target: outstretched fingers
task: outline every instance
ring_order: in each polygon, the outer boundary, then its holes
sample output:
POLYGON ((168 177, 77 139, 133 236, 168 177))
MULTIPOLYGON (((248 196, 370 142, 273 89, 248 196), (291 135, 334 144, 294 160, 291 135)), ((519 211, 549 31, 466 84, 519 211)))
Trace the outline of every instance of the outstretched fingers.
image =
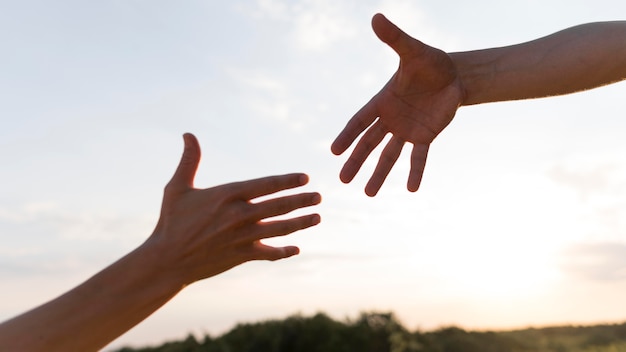
POLYGON ((249 210, 247 212, 247 221, 250 225, 245 228, 246 233, 239 239, 244 242, 260 240, 260 239, 285 235, 319 224, 322 218, 317 214, 312 214, 281 220, 262 221, 265 219, 273 218, 282 215, 287 214, 295 210, 316 205, 321 202, 321 195, 318 193, 303 193, 268 200, 255 204, 246 204, 249 210))
POLYGON ((361 138, 340 172, 340 180, 345 183, 350 183, 371 153, 382 141, 388 132, 381 124, 377 122, 369 128, 361 138))
POLYGON ((298 209, 313 206, 319 204, 322 198, 320 194, 316 192, 310 193, 303 193, 270 199, 256 204, 249 204, 253 209, 250 213, 253 220, 258 221, 268 218, 286 214, 298 209))
POLYGON ((372 197, 377 194, 389 173, 395 163, 400 155, 405 142, 401 139, 394 136, 390 140, 382 152, 377 165, 372 175, 365 188, 365 192, 368 196, 372 197))
MULTIPOLYGON (((293 246, 279 247, 272 247, 259 242, 264 239, 287 235, 320 224, 321 218, 319 214, 310 214, 292 218, 286 219, 266 221, 259 221, 239 228, 237 236, 229 236, 231 243, 236 244, 238 248, 242 248, 245 259, 244 261, 255 260, 276 260, 286 258, 300 253, 298 247, 293 246)), ((283 213, 289 208, 298 208, 303 207, 298 205, 285 207, 284 205, 276 205, 282 201, 290 202, 288 200, 282 199, 275 202, 273 200, 264 202, 262 207, 281 209, 268 212, 275 214, 283 213)), ((299 204, 314 205, 319 203, 319 197, 314 197, 312 202, 301 202, 299 204)))
POLYGON ((416 192, 419 188, 422 178, 425 167, 429 146, 428 144, 414 144, 411 155, 411 167, 407 184, 407 189, 412 192, 416 192))

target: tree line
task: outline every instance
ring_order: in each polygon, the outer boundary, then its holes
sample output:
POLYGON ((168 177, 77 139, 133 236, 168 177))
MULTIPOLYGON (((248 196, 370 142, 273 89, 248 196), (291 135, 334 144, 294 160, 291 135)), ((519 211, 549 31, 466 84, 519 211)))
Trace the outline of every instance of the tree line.
POLYGON ((220 336, 214 337, 207 335, 199 339, 192 335, 183 340, 167 342, 159 346, 137 348, 125 347, 113 352, 528 352, 615 352, 626 351, 626 323, 588 326, 568 326, 541 328, 531 328, 509 331, 468 331, 454 326, 442 328, 428 332, 410 331, 401 325, 392 313, 367 312, 360 314, 357 318, 338 322, 322 312, 309 317, 294 315, 281 320, 268 320, 263 322, 239 324, 229 331, 220 336))

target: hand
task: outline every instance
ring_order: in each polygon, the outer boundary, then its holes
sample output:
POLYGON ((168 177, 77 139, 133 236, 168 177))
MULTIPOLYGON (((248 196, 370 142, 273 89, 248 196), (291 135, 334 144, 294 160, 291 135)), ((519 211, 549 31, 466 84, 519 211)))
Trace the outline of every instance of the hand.
POLYGON ((375 196, 398 158, 405 143, 412 143, 411 166, 407 187, 409 191, 414 192, 418 190, 422 177, 430 144, 434 139, 452 120, 463 99, 463 89, 452 60, 445 52, 428 46, 409 36, 380 14, 376 14, 372 20, 372 27, 379 39, 389 45, 400 57, 399 68, 382 90, 354 115, 333 143, 331 149, 335 155, 342 154, 356 139, 367 128, 340 173, 340 180, 349 184, 370 154, 389 132, 393 135, 382 152, 376 168, 365 189, 366 195, 375 196))
POLYGON ((145 244, 161 246, 157 253, 162 253, 161 261, 164 270, 181 279, 183 285, 216 275, 242 263, 253 260, 278 260, 298 254, 300 250, 295 246, 275 247, 262 244, 261 239, 285 235, 316 225, 320 222, 320 216, 316 214, 306 215, 283 220, 263 221, 265 219, 286 214, 294 210, 320 203, 322 197, 317 193, 303 193, 251 202, 256 198, 304 185, 309 181, 305 174, 295 174, 267 177, 248 181, 232 183, 206 189, 197 189, 193 186, 195 174, 200 160, 200 148, 197 140, 192 134, 184 134, 185 148, 179 165, 173 177, 166 187, 159 221, 154 232, 145 244))

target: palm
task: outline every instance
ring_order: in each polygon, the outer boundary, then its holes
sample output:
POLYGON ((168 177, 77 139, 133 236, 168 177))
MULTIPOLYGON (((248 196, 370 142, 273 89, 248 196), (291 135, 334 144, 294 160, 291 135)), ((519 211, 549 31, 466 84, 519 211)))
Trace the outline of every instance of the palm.
MULTIPOLYGON (((374 105, 381 125, 396 136, 407 142, 415 144, 429 144, 451 121, 461 101, 461 90, 456 76, 451 72, 448 78, 442 75, 439 80, 432 82, 426 82, 415 68, 409 64, 400 66, 399 71, 370 103, 374 105), (410 81, 404 85, 402 81, 410 81)), ((428 70, 439 71, 447 71, 440 67, 434 66, 428 70)))
POLYGON ((379 38, 391 46, 400 55, 400 67, 383 89, 355 114, 333 144, 332 149, 335 154, 341 154, 352 144, 361 133, 366 130, 342 170, 340 177, 345 182, 351 181, 374 148, 379 145, 389 132, 393 135, 383 151, 376 168, 366 187, 366 193, 371 196, 376 194, 399 156, 403 146, 407 142, 412 143, 411 168, 407 187, 411 191, 416 191, 420 184, 429 146, 436 136, 449 124, 461 102, 463 90, 452 62, 447 54, 437 49, 429 47, 403 33, 381 15, 376 15, 373 20, 374 29, 379 38))

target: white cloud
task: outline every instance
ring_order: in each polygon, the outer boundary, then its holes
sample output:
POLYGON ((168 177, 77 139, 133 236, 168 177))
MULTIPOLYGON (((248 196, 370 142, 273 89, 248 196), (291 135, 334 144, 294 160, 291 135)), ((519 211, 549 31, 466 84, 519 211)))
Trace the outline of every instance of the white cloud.
POLYGON ((21 208, 11 209, 7 207, 0 207, 0 221, 7 222, 18 223, 22 223, 35 220, 34 219, 39 217, 43 214, 45 214, 55 210, 58 206, 54 203, 50 202, 34 202, 23 205, 21 208))
POLYGON ((299 11, 295 18, 296 29, 294 35, 294 39, 298 48, 305 51, 322 51, 327 49, 334 44, 354 37, 360 32, 356 27, 354 22, 344 14, 347 9, 341 7, 340 3, 323 1, 325 2, 310 2, 299 11))
POLYGON ((283 1, 279 0, 258 0, 253 4, 239 4, 239 10, 254 18, 264 18, 277 19, 284 20, 288 18, 289 12, 288 2, 283 1))
POLYGON ((569 247, 561 253, 562 257, 562 262, 561 267, 568 274, 588 280, 595 281, 626 281, 626 244, 622 243, 607 243, 585 244, 578 244, 569 247))
POLYGON ((579 195, 583 201, 589 201, 603 195, 626 195, 626 165, 619 159, 610 159, 602 158, 598 155, 583 157, 578 157, 574 160, 566 160, 562 163, 556 165, 549 171, 549 175, 553 180, 562 185, 573 188, 579 195))
POLYGON ((355 37, 360 30, 353 20, 352 14, 356 6, 363 6, 356 2, 340 2, 328 0, 318 1, 305 0, 292 2, 293 1, 257 0, 254 6, 242 8, 245 13, 256 19, 268 19, 274 21, 288 22, 294 29, 291 35, 292 44, 298 49, 304 51, 323 51, 328 49, 334 44, 355 37))
POLYGON ((623 239, 626 232, 626 165, 621 160, 621 156, 604 155, 600 153, 596 153, 560 161, 548 170, 548 177, 563 189, 568 191, 574 195, 584 216, 576 220, 579 222, 583 221, 590 225, 587 236, 596 240, 600 239, 614 241, 619 241, 623 239))
POLYGON ((241 105, 250 110, 250 116, 272 122, 287 125, 291 130, 296 131, 302 129, 305 124, 301 118, 295 116, 294 112, 301 100, 290 91, 291 82, 282 76, 271 75, 261 70, 249 70, 230 68, 229 72, 232 78, 240 85, 242 94, 241 105))
POLYGON ((231 68, 227 71, 229 71, 231 78, 250 88, 262 91, 274 96, 285 96, 287 91, 287 87, 285 82, 279 79, 274 75, 270 75, 260 70, 247 70, 231 68))
POLYGON ((4 271, 11 270, 19 274, 28 273, 60 273, 87 268, 96 269, 142 242, 151 232, 154 219, 149 217, 135 214, 117 214, 104 211, 75 211, 56 204, 35 202, 8 209, 4 207, 0 208, 0 241, 2 245, 0 252, 1 261, 0 265, 4 271))

